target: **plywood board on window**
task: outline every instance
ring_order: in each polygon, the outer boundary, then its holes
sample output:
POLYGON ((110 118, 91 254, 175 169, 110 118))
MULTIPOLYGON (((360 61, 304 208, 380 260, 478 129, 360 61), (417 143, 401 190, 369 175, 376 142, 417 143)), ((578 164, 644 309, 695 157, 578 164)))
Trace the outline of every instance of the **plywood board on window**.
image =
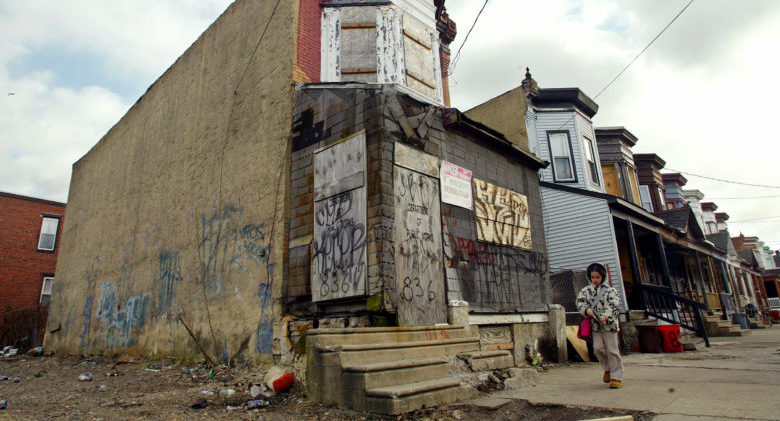
POLYGON ((394 152, 394 160, 396 164, 438 179, 439 175, 439 159, 435 156, 426 153, 409 146, 396 142, 394 152))
POLYGON ((474 178, 472 181, 474 186, 474 204, 477 222, 477 234, 479 240, 487 242, 530 250, 532 249, 530 222, 527 197, 519 193, 494 185, 483 180, 474 178))
POLYGON ((366 239, 366 188, 365 183, 366 159, 365 132, 360 132, 335 144, 316 152, 314 159, 314 191, 316 200, 314 206, 314 233, 311 243, 311 281, 312 301, 321 301, 353 296, 365 295, 367 272, 366 239))
POLYGON ((424 93, 432 97, 436 96, 436 88, 434 68, 434 53, 431 48, 432 31, 407 13, 404 17, 404 48, 406 64, 407 83, 409 87, 424 93))
POLYGON ((397 317, 400 326, 429 325, 437 323, 446 323, 446 301, 443 277, 441 223, 438 180, 396 165, 394 169, 394 219, 393 241, 396 270, 395 294, 397 298, 397 317))

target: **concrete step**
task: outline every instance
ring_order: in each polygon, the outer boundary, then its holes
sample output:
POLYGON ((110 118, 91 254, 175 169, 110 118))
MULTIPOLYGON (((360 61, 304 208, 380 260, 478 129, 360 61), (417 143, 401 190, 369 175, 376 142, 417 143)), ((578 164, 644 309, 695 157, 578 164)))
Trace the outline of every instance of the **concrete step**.
POLYGON ((342 366, 361 365, 372 363, 419 358, 426 358, 439 357, 480 350, 480 341, 478 337, 467 337, 465 338, 445 339, 388 343, 356 344, 321 346, 317 345, 317 351, 323 354, 338 352, 342 366))
POLYGON ((360 365, 349 365, 343 367, 343 382, 345 390, 362 390, 373 389, 440 378, 447 376, 447 359, 442 357, 392 361, 360 365))
POLYGON ((467 337, 471 336, 470 332, 466 331, 463 326, 441 325, 435 326, 393 327, 353 328, 333 328, 313 329, 307 330, 307 336, 313 339, 319 346, 375 343, 403 342, 442 339, 451 339, 467 337))
POLYGON ((459 354, 457 356, 468 364, 470 370, 474 372, 481 371, 486 371, 514 367, 514 358, 510 352, 506 350, 496 350, 494 351, 477 351, 459 354))
POLYGON ((370 412, 395 415, 419 409, 441 405, 464 399, 468 399, 477 395, 477 391, 470 387, 460 384, 459 379, 449 378, 442 378, 393 387, 371 389, 366 391, 366 410, 370 412))

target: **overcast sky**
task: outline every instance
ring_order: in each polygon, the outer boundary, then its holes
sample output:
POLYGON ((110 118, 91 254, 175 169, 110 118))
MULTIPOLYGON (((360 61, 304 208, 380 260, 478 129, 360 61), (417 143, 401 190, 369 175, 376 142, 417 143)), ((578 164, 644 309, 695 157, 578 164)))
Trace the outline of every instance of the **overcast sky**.
MULTIPOLYGON (((26 0, 0 0, 0 171, 0 191, 66 201, 71 168, 226 7, 231 0, 131 0, 122 2, 26 0)), ((779 119, 780 84, 777 80, 780 46, 780 0, 697 0, 616 83, 594 100, 601 106, 594 120, 595 127, 623 125, 639 138, 635 152, 658 154, 671 169, 747 183, 779 186, 780 147, 772 124, 779 119)), ((685 5, 689 0, 490 0, 461 54, 451 85, 453 106, 465 110, 519 85, 527 65, 541 87, 578 87, 593 98, 685 5)), ((774 249, 780 248, 780 188, 761 188, 711 181, 689 175, 687 188, 698 189, 730 216, 731 235, 757 235, 774 249), (758 199, 729 199, 758 196, 776 196, 758 199)), ((449 14, 458 24, 458 36, 451 47, 455 54, 483 2, 479 0, 447 0, 449 14)))

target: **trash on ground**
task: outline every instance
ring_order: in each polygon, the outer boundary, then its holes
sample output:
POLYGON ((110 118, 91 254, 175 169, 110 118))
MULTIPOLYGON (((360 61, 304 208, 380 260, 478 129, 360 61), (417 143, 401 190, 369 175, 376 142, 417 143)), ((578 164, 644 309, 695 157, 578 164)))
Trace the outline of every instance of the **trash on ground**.
POLYGON ((7 400, 4 400, 0 401, 0 409, 6 409, 7 407, 7 400))
POLYGON ((259 409, 267 406, 271 403, 270 402, 266 400, 253 400, 246 402, 245 406, 247 410, 255 409, 259 409))
POLYGON ((210 390, 202 390, 201 393, 201 395, 206 396, 211 396, 215 395, 215 392, 210 390))
POLYGON ((208 406, 208 402, 204 399, 197 399, 191 406, 191 408, 196 409, 203 409, 207 407, 208 406))
POLYGON ((227 388, 220 391, 220 396, 224 397, 228 397, 233 396, 236 392, 236 390, 231 388, 227 388))
POLYGON ((84 373, 79 376, 79 380, 82 381, 92 381, 93 379, 92 375, 89 373, 84 373))

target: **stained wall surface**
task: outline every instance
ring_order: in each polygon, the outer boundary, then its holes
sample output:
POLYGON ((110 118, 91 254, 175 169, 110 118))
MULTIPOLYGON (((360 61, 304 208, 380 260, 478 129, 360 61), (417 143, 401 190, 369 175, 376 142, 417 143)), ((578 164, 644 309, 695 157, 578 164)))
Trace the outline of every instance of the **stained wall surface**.
POLYGON ((160 77, 118 123, 74 166, 69 195, 69 214, 64 227, 48 326, 60 328, 46 337, 46 347, 56 352, 73 353, 133 352, 199 357, 198 347, 184 325, 215 359, 250 359, 271 354, 278 346, 280 309, 274 300, 281 288, 285 247, 286 198, 289 181, 289 133, 292 111, 292 76, 296 53, 298 1, 284 0, 275 8, 274 2, 238 0, 160 77))

